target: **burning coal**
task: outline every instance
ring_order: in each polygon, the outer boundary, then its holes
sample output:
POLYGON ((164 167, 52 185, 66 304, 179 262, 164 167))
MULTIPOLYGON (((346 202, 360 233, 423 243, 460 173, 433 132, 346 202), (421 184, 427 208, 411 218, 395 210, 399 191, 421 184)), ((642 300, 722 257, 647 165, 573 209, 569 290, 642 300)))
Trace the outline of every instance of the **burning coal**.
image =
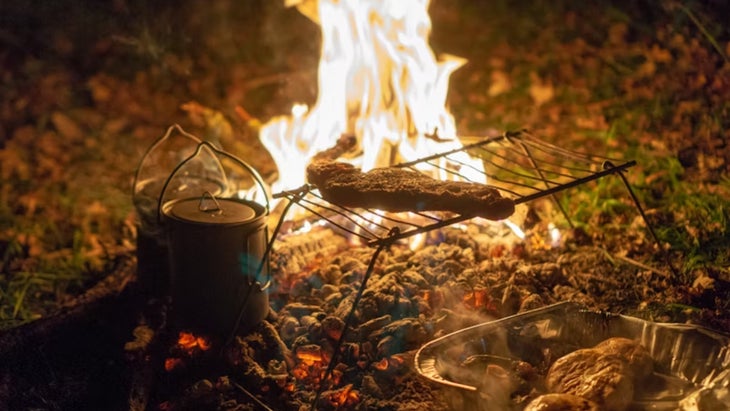
POLYGON ((181 331, 175 344, 170 349, 170 357, 166 358, 164 362, 164 368, 168 372, 183 368, 188 360, 195 359, 211 348, 212 344, 208 337, 191 333, 185 331, 181 331))

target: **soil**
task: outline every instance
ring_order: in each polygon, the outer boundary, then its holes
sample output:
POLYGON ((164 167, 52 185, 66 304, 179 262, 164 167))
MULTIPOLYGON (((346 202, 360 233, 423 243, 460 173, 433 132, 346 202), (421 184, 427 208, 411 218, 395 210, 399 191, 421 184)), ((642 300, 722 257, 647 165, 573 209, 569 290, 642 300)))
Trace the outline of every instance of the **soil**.
MULTIPOLYGON (((730 334, 729 160, 730 114, 730 10, 724 2, 620 1, 600 6, 571 2, 431 2, 433 50, 465 57, 470 62, 453 75, 448 102, 464 138, 527 127, 539 138, 568 148, 638 161, 626 174, 660 241, 656 244, 620 183, 606 181, 579 187, 559 197, 577 226, 570 229, 549 204, 533 204, 533 228, 527 241, 503 245, 477 231, 464 235, 445 230, 443 245, 432 244, 419 253, 404 250, 383 259, 418 259, 421 266, 455 260, 459 267, 445 268, 417 291, 454 290, 446 308, 478 313, 415 335, 405 353, 452 327, 569 299, 595 309, 628 314, 654 321, 688 322, 730 334), (563 235, 561 246, 551 247, 546 230, 549 223, 557 224, 563 235)), ((51 316, 115 270, 120 259, 134 257, 137 229, 130 191, 134 172, 146 149, 173 124, 223 147, 252 164, 270 182, 278 172, 257 139, 257 126, 274 116, 288 113, 293 102, 315 102, 319 36, 317 26, 296 10, 271 1, 149 2, 120 0, 84 4, 63 0, 32 6, 21 1, 0 6, 0 328, 12 329, 51 316)), ((34 351, 22 350, 29 365, 14 360, 0 372, 0 404, 39 409, 89 408, 128 409, 127 394, 140 367, 139 359, 122 348, 143 320, 160 326, 160 300, 148 300, 135 289, 118 295, 113 307, 125 307, 124 315, 107 313, 70 336, 64 333, 58 348, 47 342, 34 351), (80 371, 68 358, 94 345, 80 371), (113 398, 108 404, 101 393, 115 385, 113 398)), ((360 406, 378 404, 383 409, 445 408, 447 401, 440 390, 429 391, 411 369, 392 393, 383 381, 359 378, 360 406)), ((299 280, 300 286, 271 300, 279 306, 320 298, 310 281, 313 266, 300 266, 298 272, 279 271, 299 280)), ((150 409, 184 400, 184 388, 165 397, 155 394, 150 409)), ((327 281, 338 286, 359 279, 342 270, 327 281)), ((243 394, 232 406, 255 409, 243 394)), ((266 320, 280 333, 284 315, 266 320)), ((229 374, 227 369, 204 376, 213 382, 229 374)), ((365 265, 368 249, 350 252, 365 265)), ((416 310, 402 318, 437 315, 416 310)), ((321 306, 327 316, 337 312, 337 307, 321 306)), ((290 397, 276 400, 293 407, 290 397)), ((361 374, 378 377, 370 367, 361 374)), ((386 268, 379 264, 376 281, 386 268)))

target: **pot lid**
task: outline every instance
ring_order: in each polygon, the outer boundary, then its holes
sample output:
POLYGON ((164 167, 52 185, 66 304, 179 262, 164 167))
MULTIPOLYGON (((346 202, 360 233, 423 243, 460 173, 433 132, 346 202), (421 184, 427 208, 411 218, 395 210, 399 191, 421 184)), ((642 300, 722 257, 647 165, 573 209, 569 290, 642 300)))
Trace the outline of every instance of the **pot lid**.
POLYGON ((215 198, 207 193, 199 198, 188 198, 172 201, 166 204, 163 208, 164 215, 183 221, 208 224, 231 224, 247 222, 255 218, 256 212, 254 208, 242 202, 235 199, 223 199, 215 198))

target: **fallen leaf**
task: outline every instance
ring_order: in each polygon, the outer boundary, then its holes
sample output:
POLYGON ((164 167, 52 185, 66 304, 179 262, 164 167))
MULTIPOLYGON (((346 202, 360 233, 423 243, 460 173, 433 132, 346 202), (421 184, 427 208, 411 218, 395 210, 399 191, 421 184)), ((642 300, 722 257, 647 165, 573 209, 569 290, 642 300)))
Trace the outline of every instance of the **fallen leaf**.
POLYGON ((553 99, 554 95, 554 89, 550 82, 543 82, 535 73, 531 73, 531 84, 529 88, 529 93, 531 97, 537 106, 540 106, 549 101, 553 99))
POLYGON ((505 92, 509 91, 511 88, 511 83, 509 78, 507 74, 500 70, 494 70, 491 74, 491 83, 487 93, 490 97, 494 97, 505 92))
POLYGON ((625 44, 626 35, 628 32, 628 28, 627 24, 623 22, 619 22, 612 25, 609 29, 609 43, 615 45, 620 45, 625 44))
POLYGON ((701 292, 708 290, 713 290, 715 287, 715 280, 707 275, 705 272, 696 273, 696 277, 693 282, 692 287, 693 288, 701 292))
POLYGON ((51 114, 51 121, 58 132, 61 136, 69 140, 81 140, 85 134, 83 132, 76 122, 66 115, 60 112, 55 112, 51 114))

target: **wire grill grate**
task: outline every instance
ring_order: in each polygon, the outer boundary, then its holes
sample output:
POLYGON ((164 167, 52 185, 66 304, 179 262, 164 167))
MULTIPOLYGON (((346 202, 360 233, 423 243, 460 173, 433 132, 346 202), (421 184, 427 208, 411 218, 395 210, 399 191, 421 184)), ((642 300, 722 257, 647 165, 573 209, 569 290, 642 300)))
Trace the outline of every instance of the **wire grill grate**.
MULTIPOLYGON (((613 174, 620 174, 624 170, 635 165, 635 161, 624 161, 597 155, 575 152, 541 141, 526 131, 515 131, 477 141, 453 150, 439 153, 393 166, 436 175, 443 179, 468 181, 485 184, 500 191, 503 196, 513 199, 517 205, 543 197, 552 196, 561 191, 613 174), (469 159, 480 159, 484 169, 475 166, 469 159)), ((474 216, 434 212, 387 213, 379 210, 347 208, 324 200, 319 194, 315 186, 307 184, 297 189, 276 193, 273 198, 284 198, 290 201, 280 219, 285 219, 289 206, 296 204, 317 217, 373 246, 391 242, 468 220, 474 216)), ((569 223, 569 215, 561 208, 569 223)))

